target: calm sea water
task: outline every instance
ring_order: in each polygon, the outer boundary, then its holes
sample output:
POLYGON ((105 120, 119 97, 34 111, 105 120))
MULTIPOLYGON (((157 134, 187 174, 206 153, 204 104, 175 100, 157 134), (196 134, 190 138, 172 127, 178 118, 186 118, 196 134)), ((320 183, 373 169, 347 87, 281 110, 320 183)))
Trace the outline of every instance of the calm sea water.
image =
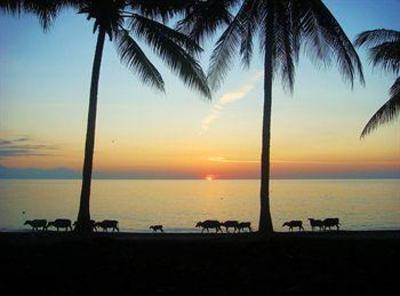
MULTIPOLYGON (((195 232, 194 224, 199 220, 212 219, 224 220, 235 219, 252 222, 256 229, 259 212, 259 180, 219 180, 215 181, 195 180, 94 180, 92 186, 91 213, 94 220, 119 219, 121 231, 147 231, 150 224, 163 224, 167 232, 195 232)), ((280 231, 284 230, 281 226, 285 220, 300 219, 306 222, 306 230, 310 228, 306 218, 340 217, 344 230, 373 230, 400 229, 400 180, 378 179, 380 180, 273 180, 271 192, 271 208, 275 230, 280 231)), ((41 218, 52 219, 63 217, 75 220, 77 214, 80 185, 80 180, 0 180, 0 230, 19 230, 28 229, 22 225, 25 219, 41 218)))

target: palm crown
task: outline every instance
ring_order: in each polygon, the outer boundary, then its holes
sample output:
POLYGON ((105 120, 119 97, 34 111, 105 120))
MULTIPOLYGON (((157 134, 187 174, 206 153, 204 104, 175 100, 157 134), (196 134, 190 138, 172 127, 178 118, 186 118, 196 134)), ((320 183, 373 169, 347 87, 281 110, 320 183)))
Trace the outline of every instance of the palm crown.
MULTIPOLYGON (((210 0, 206 2, 220 2, 218 10, 220 14, 220 24, 224 22, 229 24, 218 40, 211 58, 211 63, 209 71, 209 78, 213 87, 220 86, 232 63, 234 57, 238 52, 244 66, 249 66, 253 54, 255 42, 258 42, 259 51, 265 52, 268 46, 271 46, 273 65, 273 73, 279 73, 285 85, 292 91, 294 82, 295 66, 302 49, 314 61, 329 65, 332 60, 336 61, 343 78, 353 84, 357 75, 363 84, 364 79, 360 60, 352 44, 335 18, 321 0, 246 0, 242 1, 232 0, 210 0), (229 13, 229 9, 238 10, 233 18, 229 13)), ((199 30, 198 21, 185 18, 182 22, 187 30, 191 32, 193 36, 202 36, 207 33, 212 33, 216 31, 213 25, 203 26, 199 30)), ((218 24, 215 20, 211 24, 218 24)))
MULTIPOLYGON (((379 29, 377 30, 366 31, 358 35, 355 41, 355 46, 369 46, 369 54, 371 62, 375 67, 380 66, 385 70, 394 74, 395 75, 399 75, 400 71, 400 32, 393 30, 379 29)), ((390 96, 387 102, 373 115, 364 128, 360 137, 366 136, 380 125, 395 119, 400 114, 400 77, 397 78, 390 89, 390 96)))

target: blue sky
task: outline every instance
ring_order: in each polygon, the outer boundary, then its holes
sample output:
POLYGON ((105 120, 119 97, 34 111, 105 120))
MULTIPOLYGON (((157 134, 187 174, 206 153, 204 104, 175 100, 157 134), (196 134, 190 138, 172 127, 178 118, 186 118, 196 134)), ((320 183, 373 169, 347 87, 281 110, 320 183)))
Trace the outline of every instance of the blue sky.
MULTIPOLYGON (((257 177, 261 138, 262 82, 260 75, 262 60, 257 54, 249 70, 243 71, 238 63, 232 69, 223 86, 215 95, 211 103, 183 85, 144 44, 143 48, 165 78, 167 94, 162 94, 141 84, 137 77, 120 63, 113 44, 108 42, 105 47, 100 81, 95 169, 111 176, 138 175, 159 177, 178 176, 202 177, 211 174, 223 178, 257 177)), ((26 153, 1 152, 6 148, 0 147, 0 166, 16 169, 30 169, 53 170, 60 167, 79 172, 82 161, 91 67, 96 39, 92 32, 92 23, 70 11, 62 14, 48 33, 43 33, 35 17, 28 15, 17 17, 0 15, 0 118, 0 139, 7 141, 23 138, 29 139, 15 148, 26 153)), ((279 79, 274 82, 272 146, 273 177, 335 176, 398 176, 400 162, 399 121, 378 130, 362 142, 358 139, 365 122, 386 101, 388 89, 396 77, 370 67, 364 50, 359 50, 366 78, 366 88, 356 83, 353 90, 343 81, 334 66, 328 69, 318 69, 304 56, 298 66, 294 95, 282 91, 279 79)), ((351 39, 364 30, 380 28, 399 29, 398 16, 400 1, 390 0, 376 1, 370 0, 354 1, 325 1, 351 39)), ((206 70, 212 45, 212 40, 206 44, 202 64, 206 70)))

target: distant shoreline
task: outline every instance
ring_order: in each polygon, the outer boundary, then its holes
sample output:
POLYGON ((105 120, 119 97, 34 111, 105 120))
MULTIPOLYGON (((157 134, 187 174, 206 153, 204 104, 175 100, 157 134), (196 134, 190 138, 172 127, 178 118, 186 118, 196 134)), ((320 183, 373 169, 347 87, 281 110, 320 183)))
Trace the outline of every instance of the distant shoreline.
MULTIPOLYGON (((346 180, 400 180, 400 177, 358 177, 344 178, 340 177, 336 178, 328 177, 319 177, 321 178, 313 177, 308 178, 271 178, 271 180, 314 180, 312 181, 320 180, 339 180, 337 181, 346 180)), ((163 181, 161 180, 182 181, 192 181, 196 180, 203 181, 209 181, 202 178, 93 178, 93 180, 111 180, 109 181, 116 180, 156 180, 163 181)), ((17 178, 0 176, 0 180, 81 180, 81 178, 69 178, 47 177, 19 177, 17 178)), ((219 178, 211 181, 226 181, 233 180, 231 181, 252 180, 259 181, 259 178, 219 178)))

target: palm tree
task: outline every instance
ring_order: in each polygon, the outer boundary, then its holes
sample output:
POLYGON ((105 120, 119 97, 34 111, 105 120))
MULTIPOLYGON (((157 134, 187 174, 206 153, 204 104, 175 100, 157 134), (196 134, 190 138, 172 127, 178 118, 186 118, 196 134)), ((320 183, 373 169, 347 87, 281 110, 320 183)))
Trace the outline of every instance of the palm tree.
MULTIPOLYGON (((369 51, 369 57, 374 67, 380 66, 385 70, 399 76, 400 70, 400 31, 381 29, 361 32, 356 38, 355 45, 359 47, 364 46, 370 46, 369 51)), ((395 119, 400 113, 400 77, 397 78, 390 89, 390 96, 387 102, 373 115, 364 128, 361 135, 362 138, 367 135, 379 126, 395 119)))
POLYGON ((272 90, 272 83, 274 75, 280 74, 282 82, 287 89, 292 93, 295 77, 295 67, 299 57, 300 50, 304 48, 307 54, 315 61, 328 65, 331 58, 337 63, 343 78, 353 84, 357 75, 363 84, 364 81, 361 63, 355 49, 338 22, 321 0, 227 0, 199 1, 197 13, 191 12, 195 17, 189 15, 180 22, 180 27, 199 40, 205 35, 214 33, 220 24, 229 23, 217 41, 211 57, 208 79, 214 89, 220 86, 232 63, 234 56, 238 53, 244 66, 249 66, 253 53, 254 43, 258 42, 259 49, 264 55, 264 97, 261 167, 260 208, 259 233, 266 235, 271 234, 273 230, 269 202, 270 154, 272 90), (202 10, 207 12, 199 16, 202 10), (214 5, 214 9, 206 9, 214 5), (236 12, 234 16, 232 11, 236 12))
POLYGON ((86 15, 88 20, 94 20, 93 33, 97 33, 97 41, 93 64, 90 91, 88 119, 82 182, 79 211, 77 222, 77 231, 83 233, 91 232, 89 204, 90 197, 94 149, 98 85, 104 44, 107 35, 115 44, 122 63, 135 72, 143 82, 159 90, 164 92, 164 82, 161 75, 139 46, 137 40, 147 43, 155 53, 165 62, 167 66, 179 76, 187 86, 195 89, 208 98, 211 96, 206 77, 194 56, 198 55, 202 50, 199 45, 186 35, 170 28, 157 20, 161 19, 166 20, 187 4, 183 1, 168 1, 164 2, 151 0, 17 0, 0 0, 0 9, 8 13, 17 14, 28 12, 38 15, 44 29, 48 29, 60 11, 66 8, 74 8, 78 13, 86 15))

